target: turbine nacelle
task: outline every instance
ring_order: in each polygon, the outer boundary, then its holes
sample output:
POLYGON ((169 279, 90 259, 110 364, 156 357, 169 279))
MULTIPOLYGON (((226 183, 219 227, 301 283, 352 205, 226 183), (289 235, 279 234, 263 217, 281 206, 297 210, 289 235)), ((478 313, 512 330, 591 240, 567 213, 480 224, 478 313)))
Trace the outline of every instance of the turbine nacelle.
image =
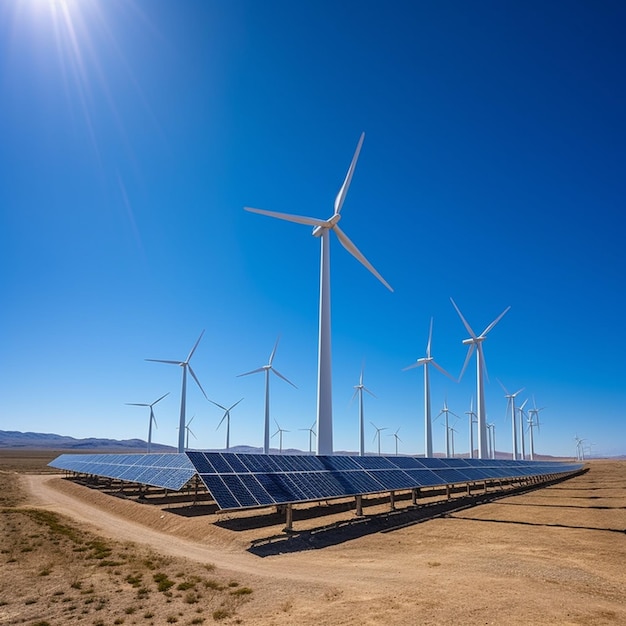
POLYGON ((336 213, 326 221, 325 225, 317 225, 313 228, 312 235, 314 237, 321 237, 324 231, 327 230, 333 229, 336 224, 338 223, 341 218, 340 213, 336 213))

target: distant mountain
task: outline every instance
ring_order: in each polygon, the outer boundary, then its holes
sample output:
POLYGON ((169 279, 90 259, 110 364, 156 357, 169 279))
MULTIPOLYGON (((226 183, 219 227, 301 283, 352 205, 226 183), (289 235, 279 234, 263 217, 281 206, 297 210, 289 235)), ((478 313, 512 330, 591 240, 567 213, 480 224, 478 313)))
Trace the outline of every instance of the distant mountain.
MULTIPOLYGON (((105 451, 109 450, 146 452, 147 442, 140 439, 117 440, 102 438, 93 438, 77 439, 72 437, 49 433, 40 433, 12 431, 0 431, 0 448, 25 449, 83 450, 87 451, 96 450, 105 451)), ((156 443, 152 443, 152 451, 172 452, 177 449, 174 447, 156 443)))

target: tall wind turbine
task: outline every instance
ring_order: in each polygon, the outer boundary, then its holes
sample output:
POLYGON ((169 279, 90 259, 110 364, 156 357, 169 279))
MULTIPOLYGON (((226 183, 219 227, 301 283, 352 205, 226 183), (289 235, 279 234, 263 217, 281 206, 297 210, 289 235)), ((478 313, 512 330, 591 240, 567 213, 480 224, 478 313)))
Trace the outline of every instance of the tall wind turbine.
POLYGON ((208 401, 224 411, 224 414, 216 429, 217 431, 222 424, 226 419, 226 450, 228 451, 230 448, 230 411, 236 407, 243 399, 242 397, 241 399, 231 406, 227 408, 211 400, 208 401))
POLYGON ((364 386, 363 381, 363 369, 362 367, 358 386, 354 386, 355 391, 352 400, 358 395, 359 397, 359 456, 365 456, 364 437, 364 426, 363 403, 363 391, 365 391, 375 398, 377 396, 364 386))
POLYGON ((478 458, 482 459, 487 458, 487 444, 486 411, 484 393, 484 388, 483 375, 487 375, 483 349, 482 344, 488 334, 509 310, 510 306, 505 309, 494 321, 489 324, 481 334, 477 336, 463 316, 461 312, 452 298, 450 298, 453 305, 466 329, 470 335, 470 338, 463 340, 463 344, 469 346, 467 354, 459 379, 460 381, 472 355, 476 350, 477 356, 477 409, 478 431, 478 458))
POLYGON ((399 437, 398 433, 400 429, 399 427, 395 432, 389 435, 389 436, 393 436, 395 439, 395 455, 398 456, 398 443, 402 441, 399 437))
POLYGON ((314 422, 311 426, 311 427, 303 429, 299 429, 299 430, 303 430, 308 432, 309 434, 309 454, 313 453, 312 452, 312 442, 313 436, 316 436, 315 428, 316 422, 314 422))
POLYGON ((181 367, 183 371, 182 378, 181 403, 179 427, 178 452, 181 453, 185 450, 186 406, 186 392, 187 370, 189 372, 207 400, 209 400, 190 364, 191 359, 205 331, 203 330, 187 357, 184 361, 177 360, 145 359, 147 361, 164 363, 177 365, 181 367))
POLYGON ((264 437, 264 454, 269 454, 270 444, 270 417, 269 398, 270 400, 269 386, 270 372, 273 372, 277 376, 296 388, 296 385, 289 380, 274 368, 272 364, 280 337, 279 335, 271 353, 267 364, 254 370, 238 375, 240 377, 249 375, 261 372, 265 372, 265 414, 264 437))
POLYGON ((489 423, 487 424, 489 443, 489 458, 494 459, 496 458, 496 448, 495 427, 495 423, 489 423))
POLYGON ((354 172, 365 134, 362 133, 345 179, 336 197, 332 216, 326 220, 315 218, 244 207, 248 211, 313 227, 312 235, 321 239, 320 288, 318 355, 317 442, 317 454, 322 455, 333 454, 332 410, 331 342, 330 285, 330 232, 334 231, 342 246, 383 283, 389 290, 394 291, 339 227, 338 223, 341 217, 341 212, 354 172))
POLYGON ((376 430, 376 434, 374 435, 373 442, 377 440, 378 438, 378 454, 380 457, 381 453, 381 445, 380 434, 382 430, 386 430, 388 428, 386 427, 379 428, 372 422, 370 422, 375 429, 376 430))
POLYGON ((435 361, 431 354, 431 347, 433 324, 433 319, 431 316, 429 335, 426 350, 426 356, 418 359, 415 363, 403 369, 405 371, 422 366, 424 367, 424 418, 425 440, 425 457, 433 457, 432 430, 430 393, 429 374, 429 365, 432 365, 441 372, 453 380, 455 380, 452 376, 435 361))
MULTIPOLYGON (((470 455, 470 459, 473 458, 474 441, 473 432, 473 426, 477 421, 477 415, 473 408, 473 396, 470 403, 470 410, 465 412, 469 419, 469 435, 470 455)), ((488 433, 488 457, 491 458, 490 446, 489 444, 490 440, 489 435, 489 425, 487 425, 488 433)))
POLYGON ((147 448, 147 453, 150 454, 151 453, 152 433, 152 427, 153 421, 156 428, 157 424, 153 409, 154 405, 166 397, 170 393, 168 392, 150 404, 146 403, 127 403, 125 404, 135 406, 150 407, 150 413, 148 433, 147 448))
POLYGON ((277 428, 277 430, 272 436, 272 438, 278 434, 279 436, 279 454, 282 454, 283 432, 291 432, 289 431, 281 428, 277 421, 275 420, 274 420, 276 424, 277 428))
POLYGON ((539 414, 545 407, 537 408, 534 396, 533 397, 533 408, 529 409, 528 414, 528 426, 530 441, 530 459, 534 460, 534 429, 536 426, 538 433, 540 429, 539 414))
POLYGON ((449 458, 450 456, 450 438, 449 434, 450 430, 449 423, 449 414, 451 414, 455 417, 459 418, 459 416, 450 410, 447 405, 447 399, 444 399, 444 405, 440 412, 435 419, 436 419, 442 415, 445 415, 446 446, 446 457, 449 458))
POLYGON ((505 398, 507 399, 507 407, 506 412, 511 414, 512 434, 512 459, 517 461, 518 455, 518 447, 517 430, 516 413, 515 400, 516 396, 524 390, 524 388, 519 389, 518 391, 512 394, 508 392, 502 382, 499 379, 498 382, 502 388, 505 394, 505 398))
POLYGON ((197 438, 194 432, 190 429, 190 425, 195 417, 195 414, 189 421, 186 425, 185 428, 186 438, 185 449, 189 449, 189 434, 190 434, 195 438, 193 439, 197 439, 197 438))
POLYGON ((519 408, 518 406, 517 409, 519 416, 520 441, 521 445, 520 447, 521 451, 521 460, 525 460, 526 458, 525 444, 524 425, 524 417, 525 415, 524 408, 529 399, 526 399, 519 408))

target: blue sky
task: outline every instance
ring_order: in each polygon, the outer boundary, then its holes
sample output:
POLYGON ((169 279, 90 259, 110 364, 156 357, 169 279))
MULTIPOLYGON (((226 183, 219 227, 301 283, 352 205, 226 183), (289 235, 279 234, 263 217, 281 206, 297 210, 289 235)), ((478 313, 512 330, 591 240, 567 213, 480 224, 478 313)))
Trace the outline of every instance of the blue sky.
MULTIPOLYGON (((362 130, 367 135, 342 214, 342 228, 396 291, 390 293, 334 240, 331 252, 334 432, 335 449, 358 449, 358 406, 349 402, 365 361, 364 382, 378 397, 366 399, 367 448, 375 450, 371 421, 384 428, 383 451, 394 451, 393 432, 400 427, 400 452, 423 453, 422 371, 401 371, 425 353, 430 317, 434 316, 433 355, 442 366, 458 376, 465 357, 465 330, 449 300, 453 297, 477 333, 509 305, 511 309, 484 342, 490 382, 486 388, 488 421, 496 423, 497 449, 512 450, 504 396, 495 378, 544 407, 536 452, 571 456, 576 434, 587 439, 594 454, 626 454, 623 212, 626 188, 625 5, 619 2, 334 2, 11 0, 0 5, 0 429, 59 433, 79 437, 146 438, 148 415, 125 402, 150 402, 171 391, 156 408, 156 441, 176 444, 181 371, 144 358, 182 359, 206 328, 192 364, 210 399, 227 406, 244 397, 232 415, 231 444, 262 445, 263 376, 236 377, 265 363, 279 334, 281 338, 274 365, 299 388, 272 379, 271 412, 285 430, 285 447, 308 447, 307 428, 315 421, 319 246, 307 227, 244 212, 243 206, 328 218, 362 130)), ((433 412, 445 402, 460 416, 455 451, 469 450, 465 412, 476 389, 473 361, 460 384, 432 374, 433 412)), ((215 430, 222 414, 190 383, 188 405, 198 448, 224 447, 225 432, 215 430)), ((444 429, 434 425, 435 451, 444 450, 444 429)))

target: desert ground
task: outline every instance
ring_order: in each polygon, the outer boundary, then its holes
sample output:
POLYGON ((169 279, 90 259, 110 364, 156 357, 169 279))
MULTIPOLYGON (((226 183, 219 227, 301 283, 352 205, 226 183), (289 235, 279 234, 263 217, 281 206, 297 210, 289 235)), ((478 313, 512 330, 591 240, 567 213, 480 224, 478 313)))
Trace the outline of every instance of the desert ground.
POLYGON ((54 453, 0 451, 0 624, 60 625, 76 623, 104 626, 110 624, 194 624, 211 623, 260 625, 423 624, 626 624, 626 461, 588 461, 587 472, 561 482, 515 494, 495 493, 478 504, 457 493, 450 503, 426 499, 418 510, 410 506, 410 499, 400 499, 393 514, 386 498, 370 499, 360 520, 344 503, 295 508, 293 534, 283 533, 284 518, 269 510, 220 515, 211 504, 155 500, 148 504, 72 482, 44 468, 54 453))

